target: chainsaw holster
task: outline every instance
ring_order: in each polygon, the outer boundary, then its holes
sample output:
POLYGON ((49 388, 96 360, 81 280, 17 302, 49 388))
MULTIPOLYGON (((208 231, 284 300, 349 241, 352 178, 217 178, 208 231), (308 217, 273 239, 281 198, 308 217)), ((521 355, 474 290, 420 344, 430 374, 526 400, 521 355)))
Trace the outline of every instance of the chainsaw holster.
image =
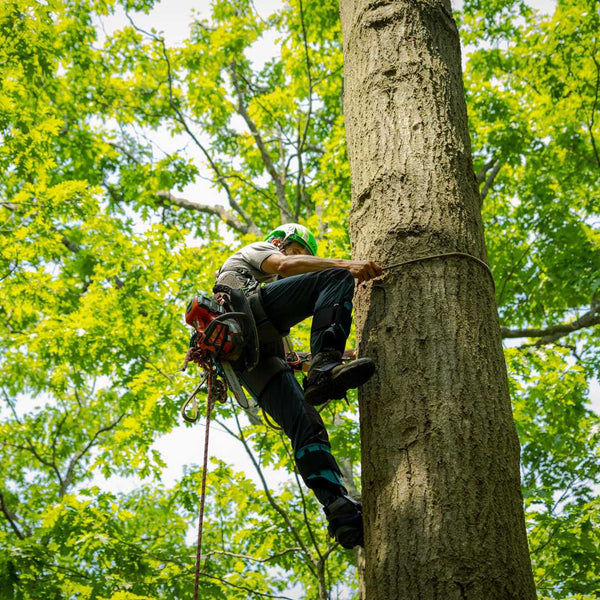
POLYGON ((247 328, 245 353, 244 360, 236 361, 234 366, 246 388, 257 401, 260 397, 264 390, 273 377, 288 368, 286 361, 282 340, 283 334, 277 330, 265 313, 262 303, 260 288, 246 296, 234 276, 214 286, 213 293, 225 293, 229 298, 228 307, 231 311, 242 312, 249 317, 250 324, 247 328))
POLYGON ((259 339, 254 316, 248 300, 241 289, 232 287, 228 285, 219 284, 214 286, 213 293, 222 293, 227 294, 228 298, 227 307, 229 312, 240 312, 248 316, 248 322, 244 328, 244 353, 242 357, 236 361, 236 365, 246 369, 251 370, 256 366, 259 361, 259 339))

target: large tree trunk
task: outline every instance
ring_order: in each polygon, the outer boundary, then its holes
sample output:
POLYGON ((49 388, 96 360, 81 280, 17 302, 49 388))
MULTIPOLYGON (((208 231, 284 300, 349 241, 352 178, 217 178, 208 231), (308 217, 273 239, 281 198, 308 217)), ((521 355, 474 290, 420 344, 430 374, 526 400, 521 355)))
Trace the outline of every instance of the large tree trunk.
MULTIPOLYGON (((366 522, 366 596, 368 600, 456 600, 535 599, 535 592, 527 546, 519 473, 519 447, 512 416, 492 281, 486 267, 468 257, 456 256, 423 261, 393 270, 355 297, 360 355, 374 357, 379 372, 360 392, 363 496, 366 522)), ((478 190, 473 170, 462 81, 459 39, 448 0, 397 0, 386 3, 372 0, 341 0, 345 63, 345 113, 353 189, 351 235, 356 258, 375 258, 384 265, 423 256, 459 251, 486 260, 478 190)))

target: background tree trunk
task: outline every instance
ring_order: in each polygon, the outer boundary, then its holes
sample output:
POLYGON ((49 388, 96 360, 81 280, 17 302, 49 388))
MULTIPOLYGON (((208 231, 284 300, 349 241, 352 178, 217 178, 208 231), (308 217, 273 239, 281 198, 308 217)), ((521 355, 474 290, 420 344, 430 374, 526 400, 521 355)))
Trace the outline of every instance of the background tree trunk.
MULTIPOLYGON (((519 446, 512 416, 492 281, 484 265, 463 256, 424 261, 394 270, 355 297, 360 355, 374 357, 379 372, 360 394, 362 441, 362 494, 366 515, 366 591, 368 600, 453 599, 534 599, 535 592, 527 546, 519 473, 519 446)), ((375 258, 384 265, 421 256, 458 251, 486 260, 478 188, 472 164, 462 79, 459 38, 448 0, 397 0, 386 4, 364 0, 341 0, 345 71, 345 114, 353 190, 351 233, 355 258, 375 258)))

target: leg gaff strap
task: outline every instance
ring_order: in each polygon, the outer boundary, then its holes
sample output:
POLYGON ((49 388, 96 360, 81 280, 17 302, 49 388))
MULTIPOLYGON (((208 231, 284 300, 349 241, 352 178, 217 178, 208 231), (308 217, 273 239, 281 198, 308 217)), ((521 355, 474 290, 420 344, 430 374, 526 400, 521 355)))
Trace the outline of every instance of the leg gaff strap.
POLYGON ((329 307, 322 308, 313 315, 312 331, 325 330, 323 334, 323 348, 329 348, 338 349, 343 352, 346 340, 350 332, 352 317, 352 305, 349 301, 329 307))
POLYGON ((303 480, 308 488, 333 488, 344 487, 341 477, 341 472, 334 458, 328 445, 320 443, 315 443, 304 446, 296 453, 295 458, 298 469, 303 480))

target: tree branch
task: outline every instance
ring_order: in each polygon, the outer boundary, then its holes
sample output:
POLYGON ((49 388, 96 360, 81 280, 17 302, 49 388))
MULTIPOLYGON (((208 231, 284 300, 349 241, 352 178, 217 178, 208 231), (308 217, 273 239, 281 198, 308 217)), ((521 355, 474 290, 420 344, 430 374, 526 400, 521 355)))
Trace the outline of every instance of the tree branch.
POLYGON ((275 198, 270 194, 266 191, 262 189, 251 181, 242 176, 238 173, 231 173, 226 176, 230 179, 236 179, 240 181, 245 185, 249 186, 256 192, 261 195, 273 206, 277 207, 277 202, 275 198))
POLYGON ((0 278, 0 282, 9 277, 15 271, 16 271, 19 265, 19 261, 17 260, 16 259, 15 265, 11 268, 10 268, 8 272, 1 277, 0 278))
POLYGON ((597 108, 600 88, 600 65, 595 56, 596 43, 595 42, 592 54, 592 59, 596 68, 596 75, 595 94, 589 125, 590 138, 597 164, 600 166, 600 157, 593 132, 595 112, 597 108))
MULTIPOLYGON (((55 227, 51 227, 51 230, 56 232, 62 235, 61 241, 63 245, 73 253, 77 254, 83 251, 83 247, 75 243, 70 240, 55 227)), ((116 288, 119 289, 123 288, 125 284, 118 276, 114 276, 113 279, 116 288)))
MULTIPOLYGON (((60 485, 63 483, 62 477, 58 468, 55 462, 43 458, 36 448, 31 440, 25 435, 23 436, 26 446, 23 446, 19 444, 12 444, 12 446, 18 449, 30 452, 39 462, 53 470, 56 475, 60 485)), ((2 391, 14 417, 16 421, 19 425, 23 425, 22 421, 19 418, 15 408, 5 389, 3 387, 2 391)))
POLYGON ((85 447, 74 455, 70 461, 68 468, 59 492, 59 496, 62 498, 71 484, 74 475, 74 471, 79 461, 95 444, 98 438, 102 434, 115 428, 125 415, 125 413, 123 413, 112 423, 97 430, 85 447))
POLYGON ((527 245, 524 251, 514 264, 512 265, 510 270, 502 282, 502 284, 500 287, 500 291, 497 296, 498 298, 498 304, 501 304, 503 299, 507 284, 516 272, 522 261, 526 258, 530 251, 533 245, 537 240, 536 237, 532 242, 527 245))
POLYGON ((266 593, 258 592, 248 587, 235 584, 225 579, 203 571, 201 571, 201 575, 207 578, 216 580, 236 589, 242 590, 259 597, 276 599, 277 600, 292 600, 292 598, 286 596, 274 595, 266 593))
POLYGON ((177 198, 167 191, 159 191, 155 194, 164 204, 169 203, 184 209, 215 215, 234 229, 243 233, 248 233, 252 226, 243 223, 237 219, 221 205, 217 204, 213 205, 200 204, 183 198, 177 198))
POLYGON ((575 331, 600 324, 600 304, 594 303, 589 311, 571 323, 560 324, 551 326, 544 328, 530 328, 516 329, 512 330, 505 327, 501 327, 501 332, 502 338, 541 338, 532 345, 538 347, 550 343, 575 331))
POLYGON ((169 104, 175 115, 177 122, 180 123, 186 132, 205 157, 217 177, 217 181, 226 192, 230 206, 246 222, 248 227, 247 231, 259 235, 261 233, 252 220, 239 204, 237 203, 227 182, 219 167, 205 147, 189 127, 187 119, 179 107, 175 99, 173 91, 173 77, 171 64, 164 39, 161 37, 146 31, 137 26, 128 14, 126 15, 133 28, 147 36, 151 39, 160 44, 167 69, 167 81, 169 97, 169 104))
POLYGON ((17 204, 6 201, 0 201, 0 206, 1 206, 8 209, 12 211, 16 211, 19 207, 19 205, 17 204))
POLYGON ((14 513, 8 508, 5 498, 2 492, 0 490, 0 510, 5 517, 18 538, 22 541, 26 537, 18 526, 18 519, 14 513))
POLYGON ((238 558, 255 562, 264 563, 275 559, 285 555, 291 552, 297 552, 303 549, 299 547, 292 547, 267 557, 261 559, 246 555, 234 553, 233 552, 218 550, 211 551, 205 554, 203 554, 204 558, 214 555, 222 555, 229 556, 234 558, 238 558))
POLYGON ((238 101, 237 111, 247 124, 260 152, 264 164, 275 185, 281 217, 284 221, 288 221, 292 219, 287 202, 285 193, 284 178, 278 172, 261 136, 256 125, 250 116, 243 102, 243 97, 236 70, 237 66, 234 60, 230 65, 230 70, 231 78, 238 101))
POLYGON ((482 203, 485 198, 490 190, 493 184, 495 179, 499 172, 502 166, 499 160, 497 160, 494 165, 490 172, 480 193, 481 201, 482 203))
POLYGON ((305 52, 305 57, 308 85, 308 100, 309 104, 303 131, 300 137, 297 151, 298 157, 297 192, 297 200, 295 214, 295 220, 298 220, 300 209, 302 202, 306 205, 304 167, 302 158, 308 134, 312 113, 313 102, 312 98, 313 92, 313 85, 311 73, 311 64, 304 15, 303 1, 299 0, 300 16, 303 43, 305 52))
POLYGON ((476 174, 477 182, 480 184, 484 182, 486 175, 491 168, 493 167, 496 162, 496 158, 492 157, 487 163, 485 163, 481 170, 476 174))
POLYGON ((269 503, 272 507, 283 519, 302 550, 311 561, 307 564, 315 576, 317 573, 315 568, 317 560, 304 543, 295 527, 286 513, 274 499, 270 491, 261 468, 249 447, 248 443, 242 432, 237 413, 234 413, 235 420, 240 434, 239 436, 235 435, 223 422, 221 425, 227 432, 242 443, 260 479, 269 503))
MULTIPOLYGON (((292 465, 295 481, 300 494, 302 503, 304 520, 309 534, 320 560, 324 559, 323 558, 315 536, 309 519, 305 495, 301 484, 299 478, 298 472, 292 455, 288 448, 287 444, 283 442, 289 462, 292 465)), ((281 433, 279 438, 282 438, 281 433)))

